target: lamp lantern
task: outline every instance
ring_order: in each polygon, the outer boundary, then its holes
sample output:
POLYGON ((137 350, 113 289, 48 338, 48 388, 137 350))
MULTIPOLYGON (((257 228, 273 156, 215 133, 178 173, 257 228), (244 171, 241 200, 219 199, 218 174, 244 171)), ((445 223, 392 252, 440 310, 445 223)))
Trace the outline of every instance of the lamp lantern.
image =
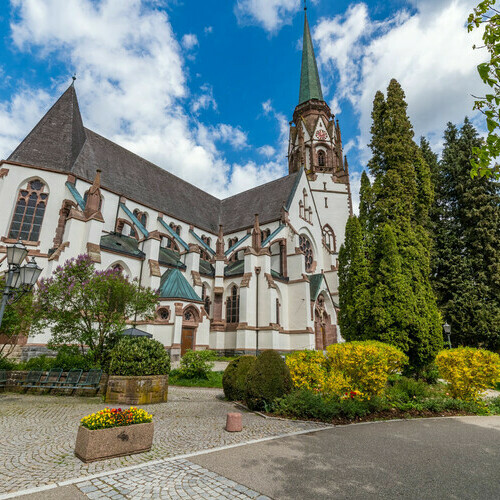
POLYGON ((28 254, 28 251, 25 245, 21 241, 17 241, 14 245, 7 247, 7 261, 9 265, 20 266, 28 254))

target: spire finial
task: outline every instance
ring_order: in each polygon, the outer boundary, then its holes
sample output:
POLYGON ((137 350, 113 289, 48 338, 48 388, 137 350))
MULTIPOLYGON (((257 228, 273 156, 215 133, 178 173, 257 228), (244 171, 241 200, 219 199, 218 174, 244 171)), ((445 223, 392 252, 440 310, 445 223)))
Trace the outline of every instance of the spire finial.
POLYGON ((71 85, 74 86, 74 83, 76 79, 76 73, 74 73, 72 77, 72 81, 71 85))
POLYGON ((307 11, 307 0, 304 0, 304 11, 307 11))

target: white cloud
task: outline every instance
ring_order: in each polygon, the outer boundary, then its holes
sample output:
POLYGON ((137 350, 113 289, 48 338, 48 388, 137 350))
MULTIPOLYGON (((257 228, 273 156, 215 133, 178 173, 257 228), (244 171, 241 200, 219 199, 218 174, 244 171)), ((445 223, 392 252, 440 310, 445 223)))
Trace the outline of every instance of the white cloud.
MULTIPOLYGON (((12 39, 18 50, 31 53, 42 60, 56 60, 78 74, 76 86, 85 125, 99 133, 219 197, 223 197, 254 186, 284 173, 283 165, 269 164, 258 166, 254 163, 230 165, 217 148, 217 143, 227 143, 238 150, 248 147, 247 135, 240 127, 223 124, 206 127, 195 116, 201 109, 217 109, 212 89, 207 83, 200 88, 201 94, 193 98, 189 94, 180 43, 176 39, 166 14, 138 0, 104 0, 98 3, 91 0, 11 0, 15 15, 11 25, 12 39), (185 110, 187 105, 195 114, 194 118, 185 110)), ((45 90, 27 88, 18 91, 9 102, 0 103, 0 156, 7 156, 69 84, 66 78, 56 82, 57 89, 45 90)), ((184 48, 196 46, 194 35, 182 39, 184 48)))
POLYGON ((25 89, 14 95, 10 101, 6 102, 0 102, 0 158, 6 158, 17 146, 20 141, 39 120, 52 102, 52 97, 46 92, 42 90, 35 90, 25 89))
POLYGON ((198 39, 196 35, 194 34, 185 34, 182 38, 181 44, 186 50, 190 50, 199 45, 198 39))
POLYGON ((273 146, 269 145, 265 145, 259 148, 258 147, 258 152, 262 155, 268 158, 275 155, 276 154, 276 150, 273 146))
POLYGON ((432 2, 428 0, 413 0, 418 12, 412 14, 403 10, 386 20, 377 22, 370 19, 368 7, 363 3, 350 6, 344 15, 321 20, 314 30, 314 37, 319 46, 318 58, 325 78, 333 72, 337 81, 335 93, 337 98, 349 100, 360 117, 360 142, 363 162, 369 158, 368 144, 373 96, 377 90, 385 91, 391 78, 397 78, 406 93, 409 115, 417 135, 429 135, 435 138, 441 136, 448 121, 460 122, 466 114, 472 114, 472 94, 483 90, 475 68, 484 56, 471 48, 478 41, 479 33, 467 33, 465 23, 472 6, 471 1, 455 0, 432 2))
POLYGON ((205 84, 200 87, 202 93, 195 98, 191 102, 191 109, 193 113, 197 114, 200 110, 204 110, 209 109, 217 110, 217 104, 214 98, 213 93, 213 88, 209 84, 205 84))
POLYGON ((240 24, 256 24, 262 26, 266 31, 273 32, 277 31, 282 25, 290 23, 293 15, 299 11, 301 2, 300 0, 237 0, 235 7, 235 13, 240 24))
POLYGON ((213 26, 208 26, 204 28, 204 31, 205 35, 213 33, 213 26))
POLYGON ((214 127, 210 127, 208 132, 208 136, 212 141, 216 142, 229 143, 234 149, 239 150, 243 149, 248 147, 247 138, 247 134, 237 127, 232 126, 227 124, 219 124, 214 127))
POLYGON ((277 143, 278 147, 278 156, 283 158, 287 155, 288 149, 289 127, 289 122, 286 116, 282 113, 277 112, 273 107, 271 99, 269 99, 262 103, 262 108, 265 116, 271 117, 276 120, 278 127, 279 131, 279 135, 277 143))

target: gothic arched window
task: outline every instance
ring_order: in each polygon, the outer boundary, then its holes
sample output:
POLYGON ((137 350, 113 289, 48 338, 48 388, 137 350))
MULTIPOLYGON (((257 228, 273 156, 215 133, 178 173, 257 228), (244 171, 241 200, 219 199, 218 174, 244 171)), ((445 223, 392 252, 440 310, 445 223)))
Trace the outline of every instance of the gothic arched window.
POLYGON ((329 225, 326 225, 323 230, 324 234, 325 244, 330 251, 332 252, 336 252, 336 238, 334 233, 332 229, 329 225))
POLYGON ((204 305, 205 310, 208 316, 210 313, 210 309, 211 301, 209 296, 207 292, 207 287, 205 283, 203 283, 202 288, 202 298, 204 305))
POLYGON ((227 299, 226 306, 226 321, 229 323, 239 323, 239 295, 238 288, 235 284, 231 289, 230 294, 227 299))
POLYGON ((180 236, 181 232, 181 226, 179 225, 177 225, 172 222, 169 224, 172 229, 176 234, 180 236))
POLYGON ((325 153, 323 150, 319 150, 317 154, 318 158, 318 166, 325 166, 325 153))
POLYGON ((47 202, 48 194, 44 192, 45 185, 40 180, 36 179, 28 182, 27 187, 19 191, 18 197, 9 232, 9 238, 18 239, 35 242, 38 241, 45 211, 47 202))
POLYGON ((261 231, 261 241, 263 242, 269 237, 271 233, 270 229, 266 229, 261 231))
POLYGON ((305 235, 299 235, 299 246, 300 250, 304 253, 305 264, 305 268, 306 272, 311 272, 313 263, 313 249, 311 241, 305 235))

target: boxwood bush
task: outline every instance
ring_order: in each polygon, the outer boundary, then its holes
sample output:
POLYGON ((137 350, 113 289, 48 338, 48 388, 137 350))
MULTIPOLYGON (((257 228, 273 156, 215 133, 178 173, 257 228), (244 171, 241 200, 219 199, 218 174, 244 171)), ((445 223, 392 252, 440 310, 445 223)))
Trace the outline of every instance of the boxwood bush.
POLYGON ((170 358, 163 345, 158 341, 145 337, 123 337, 111 351, 110 375, 131 376, 165 375, 170 373, 170 358))
POLYGON ((246 379, 249 372, 253 366, 256 360, 256 356, 245 355, 231 361, 224 372, 222 381, 225 397, 230 400, 235 401, 244 400, 246 392, 246 379))
POLYGON ((262 410, 269 409, 272 403, 278 398, 288 393, 292 390, 292 381, 289 369, 278 352, 270 350, 266 350, 258 356, 255 362, 249 372, 246 381, 246 387, 245 400, 248 407, 253 410, 262 410))

